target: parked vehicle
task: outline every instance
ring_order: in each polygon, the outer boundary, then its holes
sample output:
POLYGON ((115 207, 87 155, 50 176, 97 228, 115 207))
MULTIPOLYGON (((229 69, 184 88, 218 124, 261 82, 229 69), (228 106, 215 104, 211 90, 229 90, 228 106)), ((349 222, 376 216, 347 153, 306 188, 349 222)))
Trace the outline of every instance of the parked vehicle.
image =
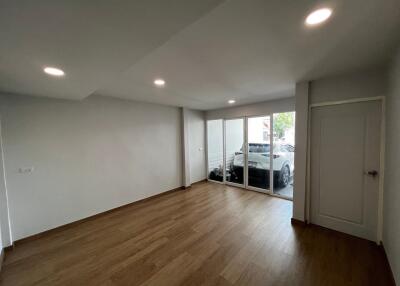
MULTIPOLYGON (((248 169, 249 185, 264 188, 269 187, 270 155, 270 144, 262 143, 250 143, 248 147, 249 148, 248 159, 248 169)), ((287 144, 275 144, 273 151, 273 165, 274 187, 284 187, 288 185, 294 172, 294 146, 287 144)), ((231 168, 231 179, 233 182, 237 181, 243 181, 243 174, 244 158, 242 150, 241 152, 237 152, 236 151, 231 168)))

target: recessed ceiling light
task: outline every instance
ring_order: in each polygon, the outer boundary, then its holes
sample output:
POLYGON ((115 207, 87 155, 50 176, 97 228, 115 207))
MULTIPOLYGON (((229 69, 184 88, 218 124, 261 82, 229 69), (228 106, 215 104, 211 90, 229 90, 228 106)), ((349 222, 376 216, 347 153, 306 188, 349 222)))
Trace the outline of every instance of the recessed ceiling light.
POLYGON ((63 76, 65 75, 64 71, 60 69, 53 67, 45 67, 44 70, 44 72, 50 75, 55 76, 59 76, 57 77, 63 76))
POLYGON ((332 12, 332 10, 328 8, 323 8, 314 11, 308 15, 305 21, 306 25, 312 26, 315 25, 319 24, 325 21, 331 16, 332 12))
POLYGON ((227 102, 230 104, 234 104, 236 101, 233 99, 232 99, 227 102))
POLYGON ((156 86, 163 87, 165 84, 165 80, 161 79, 156 79, 155 81, 154 79, 154 83, 156 86))

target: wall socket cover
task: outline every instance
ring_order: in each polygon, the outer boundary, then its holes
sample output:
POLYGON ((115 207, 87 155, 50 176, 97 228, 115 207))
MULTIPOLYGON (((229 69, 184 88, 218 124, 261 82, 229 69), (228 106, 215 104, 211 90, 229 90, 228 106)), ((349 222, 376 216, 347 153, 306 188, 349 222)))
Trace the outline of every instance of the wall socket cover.
POLYGON ((28 173, 32 173, 34 171, 34 167, 21 167, 19 168, 18 169, 18 173, 23 173, 21 174, 28 173))

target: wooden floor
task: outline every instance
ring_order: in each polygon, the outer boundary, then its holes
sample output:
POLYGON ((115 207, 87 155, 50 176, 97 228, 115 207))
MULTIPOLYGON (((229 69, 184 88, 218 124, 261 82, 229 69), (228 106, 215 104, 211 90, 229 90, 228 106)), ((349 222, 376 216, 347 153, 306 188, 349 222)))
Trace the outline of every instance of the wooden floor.
POLYGON ((187 191, 179 191, 127 207, 72 227, 51 233, 35 240, 24 243, 7 253, 1 275, 1 285, 207 285, 392 285, 382 251, 373 243, 317 227, 292 226, 290 222, 292 202, 258 193, 212 183, 202 183, 187 191))

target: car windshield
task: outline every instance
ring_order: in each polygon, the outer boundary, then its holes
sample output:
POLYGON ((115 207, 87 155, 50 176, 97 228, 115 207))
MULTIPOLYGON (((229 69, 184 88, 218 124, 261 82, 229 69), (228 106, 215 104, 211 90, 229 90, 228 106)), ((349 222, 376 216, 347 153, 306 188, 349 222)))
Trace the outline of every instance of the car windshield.
POLYGON ((268 153, 270 150, 270 146, 269 144, 257 143, 250 143, 249 146, 249 153, 268 153))

